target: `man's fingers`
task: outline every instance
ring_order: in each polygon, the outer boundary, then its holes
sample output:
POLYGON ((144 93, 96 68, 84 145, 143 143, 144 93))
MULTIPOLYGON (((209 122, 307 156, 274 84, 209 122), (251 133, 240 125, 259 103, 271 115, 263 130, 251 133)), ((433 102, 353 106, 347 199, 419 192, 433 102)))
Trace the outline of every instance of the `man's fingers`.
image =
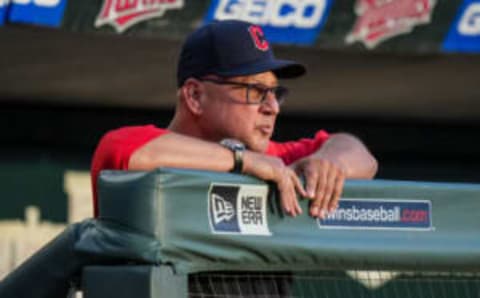
POLYGON ((319 178, 318 171, 314 169, 315 170, 309 170, 308 166, 305 170, 304 174, 306 181, 306 186, 305 188, 306 192, 305 197, 310 198, 315 198, 315 195, 317 191, 318 180, 319 178))
POLYGON ((246 166, 244 167, 245 173, 250 174, 264 180, 272 181, 276 183, 282 209, 288 214, 294 216, 303 213, 297 199, 297 189, 301 195, 305 196, 306 192, 299 179, 292 168, 286 166, 280 158, 267 156, 253 152, 248 151, 245 156, 246 166))
POLYGON ((296 177, 295 173, 291 172, 286 172, 281 176, 277 184, 280 196, 282 208, 288 215, 295 216, 301 213, 301 209, 297 201, 297 198, 295 190, 294 182, 292 179, 294 175, 296 177))
POLYGON ((316 191, 313 197, 312 196, 313 200, 311 207, 310 208, 310 215, 314 217, 318 217, 321 216, 322 210, 322 202, 324 199, 325 193, 326 191, 327 181, 328 165, 324 164, 323 167, 320 167, 317 172, 316 191))
POLYGON ((333 195, 337 178, 337 173, 336 169, 332 169, 328 174, 327 178, 326 179, 325 189, 322 200, 321 201, 321 215, 323 218, 327 212, 328 214, 328 207, 331 201, 334 200, 333 195))
POLYGON ((288 193, 283 183, 279 182, 278 184, 277 182, 277 187, 279 194, 282 208, 287 214, 291 215, 292 209, 289 197, 288 198, 288 193))
MULTIPOLYGON (((326 159, 310 158, 304 160, 300 163, 296 164, 295 169, 299 174, 303 174, 305 178, 305 188, 306 196, 302 194, 301 182, 298 178, 292 178, 296 190, 305 197, 312 200, 309 212, 312 217, 318 217, 325 218, 328 213, 336 209, 342 192, 345 178, 345 174, 343 169, 335 163, 326 159)), ((298 211, 297 206, 300 208, 297 199, 291 202, 291 207, 298 211)))
POLYGON ((331 212, 335 210, 338 206, 338 203, 342 193, 345 179, 345 177, 343 173, 340 173, 337 177, 333 195, 329 205, 328 207, 328 211, 331 212))
POLYGON ((294 188, 293 186, 294 194, 293 192, 294 198, 294 207, 297 214, 301 214, 303 212, 300 206, 298 199, 296 195, 295 190, 299 191, 302 196, 306 196, 306 192, 304 189, 300 180, 294 171, 291 171, 291 177, 292 181, 294 188))
POLYGON ((301 195, 307 198, 312 199, 312 203, 309 209, 309 213, 313 217, 325 218, 329 212, 333 211, 338 206, 338 202, 342 191, 345 177, 342 170, 330 162, 326 161, 318 161, 309 164, 302 168, 306 183, 305 189, 295 171, 290 168, 277 173, 278 175, 276 179, 281 198, 282 207, 286 213, 292 216, 296 216, 302 213, 301 207, 297 198, 297 192, 301 195))
POLYGON ((308 197, 308 196, 307 192, 302 183, 300 179, 293 170, 291 178, 294 185, 295 190, 299 192, 302 197, 308 197))
POLYGON ((320 216, 321 208, 321 202, 316 200, 313 200, 310 206, 309 212, 310 210, 310 216, 315 217, 316 217, 320 216))

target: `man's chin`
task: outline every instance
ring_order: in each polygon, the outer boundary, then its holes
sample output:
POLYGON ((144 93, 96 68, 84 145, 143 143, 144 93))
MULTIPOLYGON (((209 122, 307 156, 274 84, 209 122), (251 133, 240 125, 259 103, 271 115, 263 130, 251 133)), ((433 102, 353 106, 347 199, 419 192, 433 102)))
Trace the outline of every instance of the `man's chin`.
POLYGON ((263 153, 267 151, 269 142, 269 139, 266 140, 258 141, 250 145, 247 145, 248 149, 256 152, 263 153))

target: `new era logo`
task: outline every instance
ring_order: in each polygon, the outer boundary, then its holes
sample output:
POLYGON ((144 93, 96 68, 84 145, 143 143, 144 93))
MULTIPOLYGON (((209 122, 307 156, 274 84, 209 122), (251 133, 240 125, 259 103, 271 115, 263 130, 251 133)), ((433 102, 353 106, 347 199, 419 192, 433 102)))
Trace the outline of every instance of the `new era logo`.
POLYGON ((211 229, 213 233, 255 235, 271 235, 268 227, 266 207, 267 209, 267 199, 268 189, 267 185, 226 184, 215 183, 211 185, 208 196, 208 211, 211 229))
POLYGON ((95 27, 100 27, 107 24, 113 26, 119 34, 132 26, 140 22, 154 18, 163 16, 167 10, 175 9, 179 9, 183 7, 183 0, 104 0, 104 1, 101 11, 97 17, 95 23, 95 27))
POLYGON ((232 204, 219 195, 218 195, 214 193, 212 195, 213 212, 213 216, 215 224, 218 224, 223 221, 228 221, 232 219, 235 214, 234 208, 232 204))

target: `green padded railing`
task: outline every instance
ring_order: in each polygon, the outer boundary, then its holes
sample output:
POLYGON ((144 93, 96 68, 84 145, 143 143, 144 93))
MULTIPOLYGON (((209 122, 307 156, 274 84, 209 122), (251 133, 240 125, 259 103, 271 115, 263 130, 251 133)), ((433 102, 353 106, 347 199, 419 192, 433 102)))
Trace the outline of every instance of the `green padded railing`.
MULTIPOLYGON (((253 177, 223 173, 162 168, 149 172, 104 171, 99 178, 99 218, 73 224, 0 283, 0 297, 64 298, 72 282, 83 290, 84 298, 235 297, 366 297, 407 297, 478 298, 480 294, 480 210, 480 185, 390 181, 347 181, 338 210, 325 220, 312 219, 307 212, 293 219, 282 213, 274 187, 253 177)), ((309 201, 299 198, 305 212, 309 201)))
MULTIPOLYGON (((89 251, 94 238, 98 242, 98 235, 106 235, 117 242, 107 241, 111 253, 139 261, 156 264, 125 267, 91 267, 84 275, 84 283, 90 298, 99 298, 112 291, 105 283, 117 286, 116 297, 128 297, 129 291, 142 289, 148 293, 141 297, 411 297, 435 297, 476 298, 480 293, 480 217, 476 214, 480 206, 480 185, 389 181, 347 181, 339 209, 324 222, 308 217, 307 212, 296 218, 285 216, 281 210, 273 187, 252 177, 212 172, 172 169, 159 169, 148 173, 103 172, 99 182, 100 206, 100 221, 96 223, 91 237, 85 237, 78 247, 89 251), (128 280, 132 274, 143 277, 141 284, 123 284, 121 280, 128 280)), ((303 210, 308 210, 308 201, 300 198, 303 210)), ((101 241, 96 243, 96 251, 104 249, 101 241)))
MULTIPOLYGON (((480 217, 477 213, 480 208, 480 185, 385 181, 347 181, 341 200, 340 216, 343 220, 321 222, 308 216, 308 211, 295 218, 284 215, 280 209, 275 194, 267 184, 252 177, 213 172, 172 169, 159 169, 154 171, 133 173, 110 171, 103 172, 99 181, 99 220, 113 230, 143 237, 149 241, 139 241, 139 250, 129 243, 130 253, 138 254, 138 258, 147 262, 172 265, 177 272, 188 273, 209 270, 291 270, 305 270, 323 268, 347 269, 352 268, 392 268, 396 270, 418 268, 437 270, 477 270, 480 266, 480 217)), ((307 210, 309 201, 301 199, 302 209, 307 210)))

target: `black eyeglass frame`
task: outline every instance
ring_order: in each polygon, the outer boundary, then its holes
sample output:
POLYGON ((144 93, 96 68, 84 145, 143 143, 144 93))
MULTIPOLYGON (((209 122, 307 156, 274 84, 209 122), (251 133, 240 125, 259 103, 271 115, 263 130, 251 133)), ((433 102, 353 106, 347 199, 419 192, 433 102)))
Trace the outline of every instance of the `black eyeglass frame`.
POLYGON ((280 106, 285 100, 289 92, 289 89, 283 86, 267 87, 261 84, 251 83, 245 83, 212 78, 197 78, 198 80, 203 81, 210 82, 221 85, 229 85, 241 87, 246 88, 246 102, 242 102, 240 103, 253 105, 255 104, 260 105, 264 103, 267 98, 268 92, 272 92, 280 106), (256 89, 262 93, 262 96, 259 102, 251 102, 249 97, 250 91, 252 88, 256 89))

